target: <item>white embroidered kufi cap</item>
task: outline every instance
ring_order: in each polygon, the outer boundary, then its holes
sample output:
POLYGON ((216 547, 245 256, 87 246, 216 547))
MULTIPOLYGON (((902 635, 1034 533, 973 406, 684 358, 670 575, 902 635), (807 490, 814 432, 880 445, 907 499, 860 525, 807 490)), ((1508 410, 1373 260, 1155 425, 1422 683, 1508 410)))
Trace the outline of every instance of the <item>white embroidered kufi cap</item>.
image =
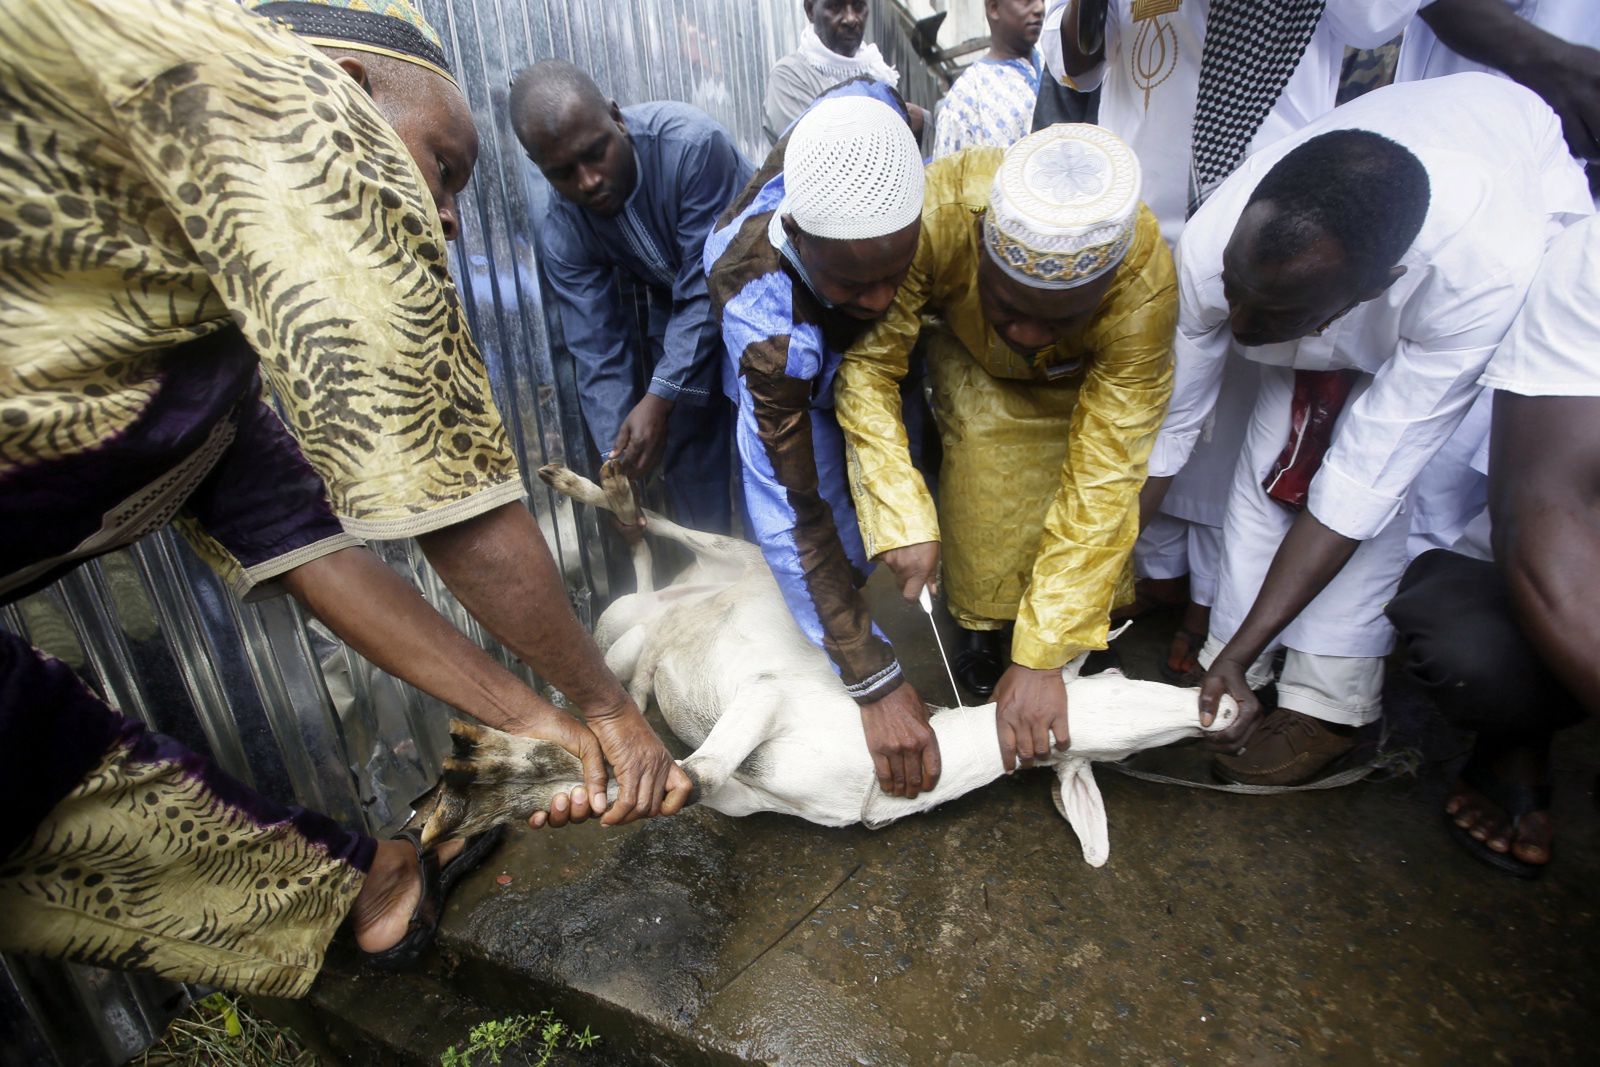
POLYGON ((1130 245, 1140 204, 1141 172, 1136 155, 1121 139, 1102 126, 1086 124, 1056 124, 1032 134, 1013 144, 1006 152, 992 186, 984 227, 985 244, 994 261, 1013 279, 1032 288, 1067 289, 1096 279, 1121 263, 1130 245))
POLYGON ((789 137, 784 159, 785 194, 776 215, 790 214, 803 232, 821 238, 848 240, 882 237, 905 228, 920 216, 925 183, 918 145, 905 119, 886 103, 863 96, 842 96, 819 101, 799 119, 789 137))

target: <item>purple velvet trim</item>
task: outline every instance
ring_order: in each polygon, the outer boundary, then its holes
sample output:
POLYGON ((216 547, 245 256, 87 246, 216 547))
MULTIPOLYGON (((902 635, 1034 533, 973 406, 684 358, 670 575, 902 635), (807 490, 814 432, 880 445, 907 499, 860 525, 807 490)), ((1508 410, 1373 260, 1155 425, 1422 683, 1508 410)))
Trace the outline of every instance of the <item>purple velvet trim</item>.
POLYGON ((290 823, 301 836, 362 871, 369 871, 376 847, 375 839, 343 828, 325 815, 297 806, 281 805, 264 797, 215 766, 209 759, 119 713, 94 696, 65 664, 42 655, 17 636, 0 631, 0 804, 7 817, 0 820, 0 859, 9 855, 29 838, 44 817, 98 765, 114 744, 126 746, 130 763, 176 763, 186 775, 199 779, 216 798, 263 826, 290 823))
POLYGON ((0 821, 0 858, 8 855, 29 838, 39 823, 102 759, 107 750, 120 739, 128 722, 92 694, 67 666, 45 657, 17 636, 0 631, 0 809, 7 813, 0 821))
MULTIPOLYGON (((67 552, 99 528, 105 514, 197 450, 220 420, 230 415, 256 381, 257 355, 232 326, 152 357, 152 367, 132 360, 128 374, 143 367, 143 376, 160 382, 154 396, 131 425, 91 448, 51 460, 27 464, 0 476, 0 560, 6 573, 67 552)), ((25 587, 0 596, 0 603, 18 599, 49 584, 76 564, 70 564, 25 587)))
MULTIPOLYGON (((277 559, 298 549, 344 533, 343 526, 332 510, 322 478, 304 457, 297 442, 277 415, 259 396, 248 396, 238 405, 235 440, 183 507, 247 569, 277 559)), ((259 395, 259 380, 254 380, 253 391, 259 395)))

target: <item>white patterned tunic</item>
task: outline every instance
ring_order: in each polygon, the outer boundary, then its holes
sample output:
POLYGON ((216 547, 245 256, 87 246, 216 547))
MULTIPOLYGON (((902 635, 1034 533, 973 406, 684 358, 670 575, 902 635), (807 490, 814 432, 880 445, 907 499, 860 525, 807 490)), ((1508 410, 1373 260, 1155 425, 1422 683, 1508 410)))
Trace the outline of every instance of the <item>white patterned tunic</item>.
POLYGON ((981 146, 1008 147, 1030 131, 1039 85, 1039 62, 1036 55, 1027 59, 995 60, 986 58, 978 61, 959 77, 948 92, 938 110, 933 158, 941 158, 966 148, 981 146))

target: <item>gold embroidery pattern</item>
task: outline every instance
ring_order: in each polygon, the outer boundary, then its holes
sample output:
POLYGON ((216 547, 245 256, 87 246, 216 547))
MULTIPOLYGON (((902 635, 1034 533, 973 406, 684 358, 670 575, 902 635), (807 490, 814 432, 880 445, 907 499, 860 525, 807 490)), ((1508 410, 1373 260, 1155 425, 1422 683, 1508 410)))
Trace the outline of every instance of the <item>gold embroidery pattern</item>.
POLYGON ((1176 32, 1168 21, 1159 17, 1175 12, 1181 7, 1181 0, 1135 0, 1131 17, 1140 25, 1129 53, 1129 68, 1133 83, 1144 92, 1144 108, 1148 112, 1151 93, 1171 76, 1176 67, 1178 59, 1178 44, 1176 32))
POLYGON ((1071 251, 1042 251, 1034 249, 1008 236, 986 220, 984 227, 985 244, 997 261, 1038 282, 1043 287, 1079 284, 1089 281, 1121 262, 1127 251, 1133 232, 1132 226, 1121 228, 1112 240, 1071 251))
POLYGON ((1131 9, 1131 16, 1134 21, 1145 21, 1176 12, 1182 6, 1182 0, 1135 0, 1131 9))

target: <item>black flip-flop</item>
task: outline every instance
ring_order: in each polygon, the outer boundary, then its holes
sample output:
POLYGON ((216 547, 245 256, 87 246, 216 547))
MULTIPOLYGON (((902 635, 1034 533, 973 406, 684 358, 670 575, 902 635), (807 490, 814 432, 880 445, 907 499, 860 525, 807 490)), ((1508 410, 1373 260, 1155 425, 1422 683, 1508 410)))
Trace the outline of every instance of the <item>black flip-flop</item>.
POLYGON ((420 831, 414 828, 401 831, 394 839, 407 841, 416 852, 422 891, 402 939, 389 949, 374 953, 363 953, 363 961, 379 968, 394 970, 412 966, 431 945, 436 935, 446 899, 458 881, 478 867, 501 843, 506 835, 506 826, 498 825, 492 829, 468 838, 461 852, 441 868, 433 849, 423 850, 420 839, 420 831))
MULTIPOLYGON (((1513 838, 1521 818, 1534 812, 1550 810, 1552 794, 1550 785, 1531 786, 1507 782, 1495 776, 1487 765, 1474 757, 1464 765, 1458 777, 1461 783, 1500 809, 1511 820, 1507 835, 1513 838)), ((1503 853, 1490 848, 1486 842, 1473 837, 1469 830, 1456 824, 1454 814, 1444 811, 1449 832, 1461 847, 1480 862, 1518 878, 1531 880, 1542 877, 1548 864, 1530 864, 1519 859, 1509 851, 1503 853)))

